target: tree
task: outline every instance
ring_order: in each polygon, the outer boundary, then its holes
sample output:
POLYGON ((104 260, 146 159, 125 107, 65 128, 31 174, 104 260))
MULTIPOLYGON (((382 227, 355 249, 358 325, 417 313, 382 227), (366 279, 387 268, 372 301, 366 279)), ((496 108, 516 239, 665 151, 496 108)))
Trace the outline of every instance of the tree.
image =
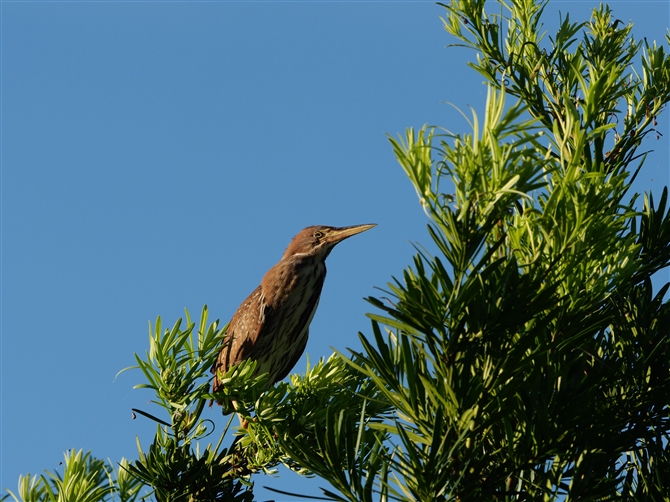
POLYGON ((630 188, 647 154, 639 148, 654 135, 657 116, 670 100, 670 61, 662 46, 633 40, 630 26, 616 20, 608 7, 600 6, 586 23, 572 23, 567 15, 553 37, 543 38, 541 16, 547 1, 521 0, 499 3, 505 15, 487 15, 484 0, 455 0, 443 5, 445 30, 479 55, 471 66, 487 79, 488 95, 483 122, 473 113, 470 134, 455 134, 428 126, 390 140, 396 156, 413 184, 430 222, 427 230, 439 251, 433 256, 419 248, 411 266, 388 286, 387 298, 372 298, 371 335, 360 334, 362 348, 335 355, 263 393, 263 377, 249 379, 254 363, 245 363, 227 373, 224 398, 236 398, 249 422, 248 430, 224 448, 225 431, 216 444, 199 447, 213 432, 211 424, 200 417, 208 398, 207 371, 226 329, 207 321, 206 307, 199 322, 163 330, 159 319, 151 333, 151 349, 137 362, 167 415, 164 419, 139 410, 159 423, 154 443, 123 471, 150 487, 157 500, 252 500, 247 476, 283 463, 298 471, 315 473, 336 488, 323 494, 334 500, 667 500, 670 480, 668 397, 670 393, 670 307, 665 299, 670 283, 655 288, 651 279, 670 264, 670 215, 667 209, 667 187, 656 204, 650 193, 641 198, 630 188))
MULTIPOLYGON (((654 291, 652 277, 667 266, 670 255, 670 219, 665 188, 657 205, 647 193, 641 208, 630 187, 646 156, 637 149, 654 130, 656 118, 670 98, 670 61, 662 47, 633 41, 631 27, 614 19, 608 6, 594 10, 590 22, 572 23, 567 15, 549 41, 542 38, 540 17, 547 2, 517 0, 504 5, 506 17, 486 15, 483 0, 445 3, 445 30, 480 54, 471 66, 486 78, 489 89, 483 124, 473 115, 471 134, 458 135, 428 127, 391 140, 397 159, 411 180, 430 221, 429 232, 440 253, 436 257, 420 251, 401 279, 389 285, 390 301, 369 299, 383 314, 372 314, 372 338, 361 335, 363 349, 350 364, 373 380, 391 407, 391 418, 368 428, 386 433, 382 448, 384 469, 362 462, 361 477, 375 475, 381 492, 402 500, 496 500, 500 499, 661 500, 670 490, 668 395, 670 383, 668 283, 654 291), (641 52, 641 73, 634 71, 633 60, 641 52)), ((333 482, 321 458, 336 466, 342 458, 336 447, 309 454, 307 448, 300 448, 300 463, 333 482)), ((357 491, 349 500, 365 499, 368 493, 357 491)), ((352 482, 340 492, 355 491, 352 482)))

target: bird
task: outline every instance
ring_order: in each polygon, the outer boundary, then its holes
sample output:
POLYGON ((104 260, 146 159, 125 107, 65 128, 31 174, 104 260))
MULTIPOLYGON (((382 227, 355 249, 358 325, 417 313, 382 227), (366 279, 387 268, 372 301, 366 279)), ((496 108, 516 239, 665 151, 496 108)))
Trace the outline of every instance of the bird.
MULTIPOLYGON (((349 237, 374 228, 375 223, 343 227, 333 227, 320 225, 304 228, 291 240, 280 261, 265 274, 260 284, 240 305, 228 325, 218 357, 210 370, 214 375, 212 383, 213 395, 223 387, 219 375, 225 373, 233 366, 248 359, 257 361, 254 376, 268 373, 267 388, 284 379, 291 371, 303 353, 308 340, 309 327, 317 308, 326 274, 325 260, 336 245, 349 237)), ((219 405, 223 404, 223 400, 216 400, 219 405)))

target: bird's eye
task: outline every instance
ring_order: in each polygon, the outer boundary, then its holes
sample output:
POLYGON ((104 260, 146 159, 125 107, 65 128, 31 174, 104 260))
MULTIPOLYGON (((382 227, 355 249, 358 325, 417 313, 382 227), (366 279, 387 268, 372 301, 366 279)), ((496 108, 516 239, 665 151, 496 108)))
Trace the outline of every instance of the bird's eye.
POLYGON ((313 234, 316 239, 320 239, 324 237, 324 233, 322 231, 318 231, 318 230, 313 233, 315 234, 313 234))

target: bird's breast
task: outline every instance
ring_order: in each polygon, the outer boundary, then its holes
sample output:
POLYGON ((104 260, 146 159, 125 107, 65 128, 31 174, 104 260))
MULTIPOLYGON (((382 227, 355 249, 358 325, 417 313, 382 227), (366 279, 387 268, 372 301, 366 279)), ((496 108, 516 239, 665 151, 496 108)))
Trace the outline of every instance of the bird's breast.
POLYGON ((262 289, 266 305, 272 310, 276 328, 280 331, 282 336, 290 336, 297 339, 307 329, 316 309, 321 292, 326 273, 325 264, 321 261, 310 259, 293 259, 283 260, 276 265, 267 273, 262 282, 262 289))
POLYGON ((281 261, 267 273, 262 282, 262 288, 266 303, 275 311, 283 312, 287 315, 310 307, 315 308, 312 301, 315 295, 318 302, 326 273, 325 263, 315 260, 297 259, 281 261))

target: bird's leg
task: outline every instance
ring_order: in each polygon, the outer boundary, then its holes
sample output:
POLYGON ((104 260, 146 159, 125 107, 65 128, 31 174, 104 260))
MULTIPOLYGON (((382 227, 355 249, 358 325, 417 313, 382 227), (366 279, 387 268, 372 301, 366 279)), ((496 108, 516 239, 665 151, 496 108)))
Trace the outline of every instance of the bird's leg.
POLYGON ((238 405, 236 400, 232 400, 231 402, 232 402, 233 409, 236 413, 240 421, 240 424, 243 429, 247 430, 248 426, 248 421, 243 417, 241 413, 239 413, 238 405))
POLYGON ((245 429, 246 431, 248 428, 248 422, 242 415, 238 413, 238 419, 239 417, 241 427, 245 429))

